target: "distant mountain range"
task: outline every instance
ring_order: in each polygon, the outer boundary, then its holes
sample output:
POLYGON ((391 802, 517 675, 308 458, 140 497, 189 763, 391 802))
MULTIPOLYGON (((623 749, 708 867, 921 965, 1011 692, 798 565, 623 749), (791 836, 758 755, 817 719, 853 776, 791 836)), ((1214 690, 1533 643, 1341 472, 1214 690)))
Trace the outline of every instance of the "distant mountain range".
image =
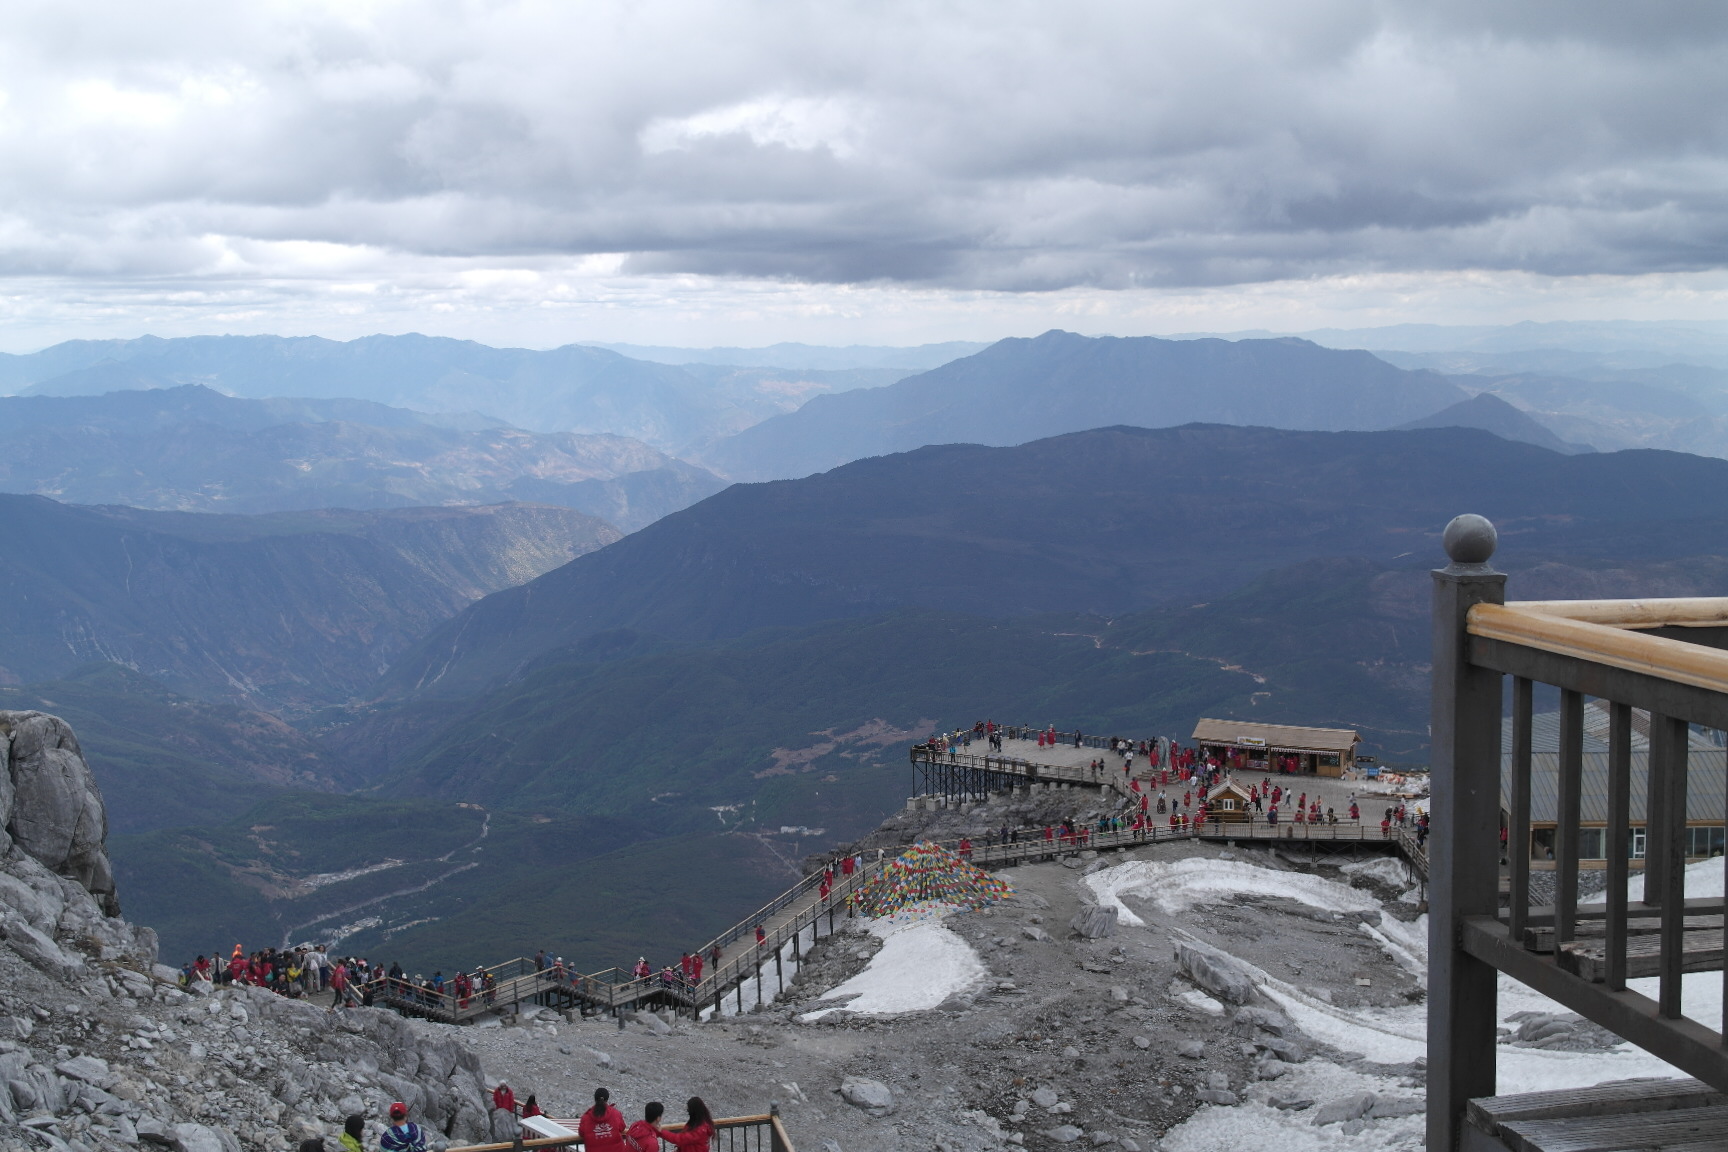
POLYGON ((1337 351, 1294 339, 1252 341, 1089 338, 1055 330, 1032 340, 1006 339, 981 352, 878 389, 814 397, 795 412, 771 418, 696 453, 697 460, 734 479, 759 480, 807 475, 852 460, 941 443, 1018 444, 1050 435, 1118 424, 1154 428, 1202 422, 1319 430, 1386 429, 1433 413, 1466 398, 1469 393, 1434 373, 1398 369, 1365 352, 1337 351))
POLYGON ((258 399, 284 396, 355 399, 426 412, 476 412, 533 432, 624 435, 675 454, 793 408, 813 393, 885 383, 905 373, 878 368, 832 372, 772 367, 692 368, 631 359, 599 347, 572 345, 546 351, 494 348, 469 341, 411 335, 377 336, 342 342, 313 337, 229 336, 68 342, 28 355, 0 355, 0 392, 71 397, 199 383, 228 394, 258 399))
POLYGON ((97 397, 0 397, 0 426, 6 430, 0 458, 0 491, 35 493, 82 504, 121 504, 150 509, 252 513, 337 507, 360 509, 527 501, 572 507, 630 531, 721 489, 724 480, 630 438, 609 435, 535 434, 480 416, 434 416, 352 399, 238 399, 195 384, 158 390, 114 392, 97 397))
POLYGON ((1429 416, 1403 424, 1399 430, 1456 427, 1479 428, 1507 440, 1531 444, 1564 454, 1594 451, 1592 447, 1563 440, 1545 424, 1491 392, 1482 392, 1429 416))
MULTIPOLYGON (((1566 455, 1466 428, 1336 433, 1190 425, 1173 429, 1102 428, 1005 448, 949 445, 863 460, 805 479, 737 486, 518 587, 488 596, 449 619, 398 659, 368 698, 304 716, 301 732, 365 791, 308 802, 276 793, 217 832, 158 831, 117 841, 116 856, 140 906, 179 911, 163 922, 171 943, 201 943, 216 915, 185 911, 186 894, 257 931, 290 923, 309 902, 258 895, 253 877, 349 855, 354 829, 422 820, 440 845, 460 799, 495 812, 497 837, 471 874, 388 905, 352 942, 431 964, 475 961, 472 940, 554 943, 567 955, 613 963, 617 949, 657 933, 662 914, 644 886, 676 861, 791 858, 824 842, 777 835, 780 824, 820 825, 839 838, 872 823, 906 796, 905 742, 930 730, 985 717, 1183 736, 1199 714, 1360 727, 1378 756, 1422 762, 1426 747, 1427 569, 1440 561, 1439 529, 1461 509, 1493 516, 1520 596, 1728 593, 1728 462, 1663 452, 1566 455), (547 929, 544 907, 584 889, 644 894, 599 932, 581 923, 547 929), (273 828, 268 854, 247 838, 253 824, 273 828), (595 823, 616 822, 615 843, 596 843, 595 823)), ((731 886, 705 874, 676 913, 695 925, 756 900, 775 878, 752 865, 731 886)))
POLYGON ((340 702, 365 688, 394 658, 435 625, 484 594, 510 587, 620 538, 616 528, 568 509, 523 504, 388 511, 314 511, 251 517, 73 507, 35 496, 0 496, 0 586, 9 610, 0 615, 0 685, 54 680, 97 660, 122 664, 155 678, 173 690, 210 699, 299 707, 340 702))
POLYGON ((1187 334, 1242 339, 1258 339, 1290 334, 1330 347, 1402 354, 1479 355, 1530 355, 1542 353, 1595 358, 1599 362, 1619 358, 1629 367, 1634 361, 1650 366, 1681 362, 1728 367, 1728 324, 1719 321, 1528 321, 1503 325, 1455 325, 1410 323, 1351 329, 1329 328, 1279 334, 1264 330, 1187 334))
POLYGON ((588 346, 604 348, 632 358, 670 364, 740 365, 799 370, 895 370, 905 373, 928 370, 988 348, 989 342, 954 341, 905 347, 868 345, 822 346, 799 343, 783 343, 762 347, 720 347, 698 348, 594 342, 588 346))
MULTIPOLYGON (((44 707, 76 717, 101 778, 126 813, 115 853, 135 903, 161 924, 170 948, 207 946, 213 932, 260 940, 369 897, 437 879, 440 855, 490 829, 479 867, 382 905, 352 945, 436 964, 472 963, 481 937, 608 963, 674 924, 693 938, 779 887, 785 862, 859 830, 905 800, 908 739, 982 717, 1181 735, 1198 714, 1360 727, 1378 755, 1420 762, 1426 754, 1427 577, 1445 520, 1467 509, 1495 518, 1520 596, 1728 593, 1728 462, 1662 451, 1575 452, 1708 432, 1723 408, 1709 368, 1591 368, 1600 378, 1404 364, 1297 340, 1121 340, 1052 333, 976 349, 629 349, 688 362, 650 363, 593 347, 529 352, 408 336, 335 343, 251 337, 68 345, 0 361, 1 420, 0 483, 105 507, 0 495, 0 584, 14 610, 0 621, 0 707, 44 707), (620 910, 602 930, 577 920, 548 933, 545 908, 600 889, 620 910), (294 877, 388 858, 388 870, 317 889, 294 877), (677 452, 740 478, 803 476, 729 486, 677 452), (827 827, 828 839, 778 833, 781 824, 827 827), (487 505, 513 496, 566 506, 487 505)), ((1457 357, 1526 355, 1486 337, 1457 357)))

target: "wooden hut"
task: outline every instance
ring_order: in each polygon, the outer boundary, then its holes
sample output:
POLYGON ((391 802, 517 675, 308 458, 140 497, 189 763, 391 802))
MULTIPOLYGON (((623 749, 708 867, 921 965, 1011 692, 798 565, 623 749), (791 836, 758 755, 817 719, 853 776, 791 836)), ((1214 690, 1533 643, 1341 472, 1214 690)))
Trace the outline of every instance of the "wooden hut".
POLYGON ((1252 818, 1252 799, 1248 790, 1227 776, 1208 792, 1205 797, 1209 818, 1222 822, 1243 822, 1252 818))
POLYGON ((1285 771, 1331 777, 1340 777, 1344 770, 1353 766, 1360 736, 1353 730, 1304 727, 1203 718, 1198 721, 1192 737, 1204 756, 1214 756, 1227 767, 1269 771, 1285 771))

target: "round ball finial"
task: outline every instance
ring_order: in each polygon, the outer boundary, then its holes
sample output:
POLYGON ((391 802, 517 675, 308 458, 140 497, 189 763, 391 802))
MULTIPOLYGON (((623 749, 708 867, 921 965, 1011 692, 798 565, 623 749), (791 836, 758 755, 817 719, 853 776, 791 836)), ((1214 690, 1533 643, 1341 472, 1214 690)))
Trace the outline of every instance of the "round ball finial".
POLYGON ((1492 523, 1484 517, 1476 514, 1464 514, 1456 517, 1448 524, 1443 533, 1443 545, 1450 559, 1455 563, 1463 565, 1485 565, 1495 552, 1497 545, 1497 533, 1492 523))

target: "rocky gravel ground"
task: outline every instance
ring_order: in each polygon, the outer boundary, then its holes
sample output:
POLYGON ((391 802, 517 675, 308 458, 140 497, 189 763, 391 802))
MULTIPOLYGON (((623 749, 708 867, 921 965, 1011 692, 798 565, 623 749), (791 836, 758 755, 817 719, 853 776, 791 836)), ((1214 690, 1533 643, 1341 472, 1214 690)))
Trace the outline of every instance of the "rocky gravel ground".
MULTIPOLYGON (((1292 901, 1247 899, 1168 918, 1146 907, 1147 929, 1088 939, 1069 927, 1090 905, 1080 880, 1086 870, 1134 859, 1242 859, 1279 869, 1320 868, 1337 877, 1336 863, 1288 862, 1268 853, 1178 842, 1096 859, 1028 865, 1006 873, 1017 894, 1003 906, 951 916, 946 923, 983 957, 989 974, 977 987, 953 996, 934 1011, 885 1018, 834 1013, 815 1023, 800 1018, 866 965, 881 943, 855 927, 820 941, 782 999, 761 1010, 715 1022, 640 1018, 627 1022, 546 1018, 463 1033, 492 1078, 507 1079, 520 1097, 534 1091, 551 1114, 574 1115, 601 1084, 629 1111, 654 1098, 674 1112, 688 1094, 702 1095, 719 1114, 757 1113, 776 1103, 800 1149, 1059 1147, 1068 1144, 1147 1149, 1205 1104, 1231 1106, 1249 1098, 1306 1110, 1332 1104, 1280 1091, 1281 1080, 1317 1055, 1348 1069, 1362 1060, 1303 1037, 1284 1015, 1240 982, 1233 1003, 1229 960, 1205 948, 1211 942, 1285 974, 1339 1004, 1408 1005, 1422 990, 1361 932, 1362 915, 1322 914, 1292 901)), ((1375 1077, 1403 1076, 1406 1096, 1376 1098, 1336 1123, 1360 1127, 1420 1110, 1420 1068, 1374 1066, 1375 1077)), ((1397 915, 1414 916, 1389 887, 1380 893, 1397 915)), ((456 1031, 443 1026, 416 1025, 430 1036, 456 1031)))

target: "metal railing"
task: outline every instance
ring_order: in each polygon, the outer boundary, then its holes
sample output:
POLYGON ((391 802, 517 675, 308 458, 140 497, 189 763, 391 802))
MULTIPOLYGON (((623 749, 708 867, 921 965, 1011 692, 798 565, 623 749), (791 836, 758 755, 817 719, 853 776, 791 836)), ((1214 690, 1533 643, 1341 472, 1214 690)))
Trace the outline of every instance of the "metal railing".
POLYGON ((1505 603, 1505 576, 1488 566, 1497 540, 1491 524, 1475 516, 1456 518, 1445 532, 1451 565, 1435 573, 1432 727, 1432 836, 1427 1146, 1435 1151, 1460 1147, 1470 1100, 1495 1095, 1496 973, 1505 973, 1712 1086, 1728 1092, 1728 1054, 1720 1021, 1696 1022, 1682 1013, 1682 973, 1723 967, 1723 900, 1683 899, 1689 724, 1728 729, 1728 653, 1718 649, 1728 635, 1728 599, 1505 603), (1536 685, 1557 688, 1560 702, 1553 905, 1531 906, 1529 857, 1533 710, 1536 685), (1586 698, 1604 700, 1609 714, 1605 897, 1599 904, 1578 903, 1586 698), (1647 843, 1641 901, 1628 895, 1633 708, 1650 715, 1646 815, 1647 843), (1499 897, 1503 701, 1510 676, 1511 747, 1506 766, 1509 904, 1502 914, 1499 897), (1626 986, 1641 973, 1658 977, 1654 1000, 1626 986))
POLYGON ((961 751, 955 748, 940 749, 921 744, 912 746, 910 760, 925 777, 930 793, 981 798, 1011 782, 1030 784, 1054 783, 1108 788, 1122 796, 1131 795, 1128 777, 1119 767, 1054 764, 1002 753, 979 754, 961 751))
MULTIPOLYGON (((716 1118, 712 1121, 715 1131, 710 1143, 711 1152, 795 1152, 776 1106, 769 1113, 738 1117, 716 1118)), ((571 1130, 572 1135, 473 1145, 451 1146, 445 1152, 521 1152, 532 1149, 553 1148, 586 1149, 585 1145, 575 1133, 579 1119, 559 1119, 552 1122, 571 1130)), ((683 1131, 683 1124, 666 1124, 668 1131, 683 1131)))

